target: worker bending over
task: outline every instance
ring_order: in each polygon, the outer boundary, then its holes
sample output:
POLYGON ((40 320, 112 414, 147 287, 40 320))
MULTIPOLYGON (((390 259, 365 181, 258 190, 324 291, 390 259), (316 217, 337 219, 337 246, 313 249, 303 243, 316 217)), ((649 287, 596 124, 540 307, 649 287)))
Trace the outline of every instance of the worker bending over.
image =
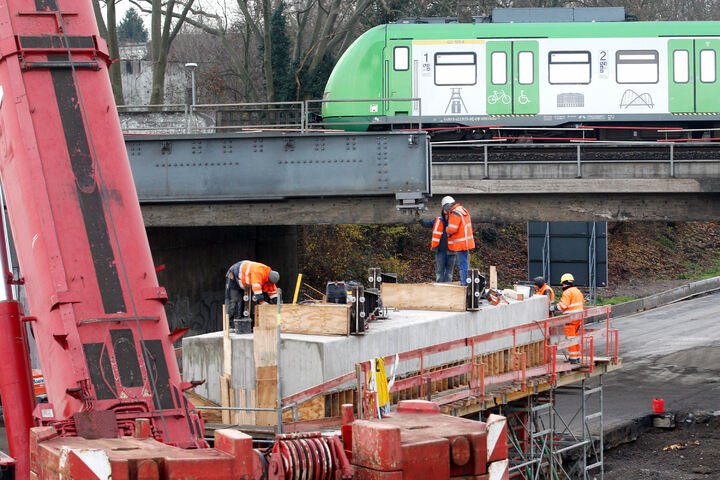
POLYGON ((226 274, 225 299, 226 311, 230 319, 245 317, 243 296, 246 286, 252 291, 247 294, 252 294, 254 299, 257 304, 271 303, 276 304, 278 300, 278 290, 276 285, 279 280, 279 273, 262 263, 246 260, 233 264, 226 274))
POLYGON ((467 285, 468 281, 468 271, 469 265, 468 252, 475 247, 470 216, 467 210, 450 196, 445 196, 441 202, 443 210, 448 213, 448 224, 446 230, 448 237, 448 249, 456 253, 461 285, 467 285))
POLYGON ((431 240, 431 250, 435 252, 435 282, 452 282, 452 277, 456 259, 456 253, 448 249, 448 238, 446 230, 448 222, 447 221, 448 215, 446 211, 441 211, 441 215, 434 220, 418 220, 420 224, 428 228, 432 227, 433 229, 431 240))
MULTIPOLYGON (((564 273, 561 278, 561 284, 563 289, 563 293, 559 302, 552 307, 551 311, 560 311, 565 314, 583 311, 584 297, 582 293, 578 288, 574 286, 574 279, 573 275, 569 273, 564 273)), ((577 340, 583 320, 579 319, 570 322, 565 325, 565 334, 568 339, 572 338, 577 340)), ((579 343, 568 347, 568 354, 570 359, 570 363, 578 365, 581 361, 581 346, 579 343)))

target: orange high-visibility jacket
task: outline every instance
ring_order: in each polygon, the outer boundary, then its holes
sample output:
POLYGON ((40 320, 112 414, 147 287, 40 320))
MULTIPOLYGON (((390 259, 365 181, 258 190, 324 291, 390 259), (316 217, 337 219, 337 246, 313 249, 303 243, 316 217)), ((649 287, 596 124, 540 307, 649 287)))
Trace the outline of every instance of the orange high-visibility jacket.
POLYGON ((546 284, 544 284, 538 289, 537 294, 540 295, 546 295, 546 292, 550 291, 549 292, 550 302, 552 302, 555 300, 555 296, 554 292, 551 287, 550 287, 546 284))
POLYGON ((584 297, 581 291, 576 286, 565 289, 558 304, 559 309, 564 313, 570 313, 583 310, 584 302, 584 297))
POLYGON ((443 217, 437 216, 433 228, 431 243, 431 249, 435 249, 439 246, 443 233, 444 226, 442 218, 443 217))
POLYGON ((264 292, 268 294, 271 299, 278 296, 277 286, 268 281, 268 276, 272 269, 261 263, 247 260, 240 263, 240 278, 237 279, 240 286, 243 290, 245 285, 250 285, 253 295, 258 295, 264 292))
POLYGON ((475 246, 470 216, 467 210, 457 202, 451 209, 448 216, 448 224, 446 231, 448 238, 448 249, 452 251, 461 251, 473 249, 475 246))

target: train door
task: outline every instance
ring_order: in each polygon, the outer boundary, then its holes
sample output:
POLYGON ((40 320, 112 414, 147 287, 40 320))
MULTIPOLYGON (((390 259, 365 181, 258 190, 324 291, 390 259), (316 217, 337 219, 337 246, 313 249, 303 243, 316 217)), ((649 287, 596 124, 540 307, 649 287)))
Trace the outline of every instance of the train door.
POLYGON ((720 111, 720 97, 717 93, 720 74, 720 40, 712 39, 673 39, 668 42, 669 58, 669 109, 671 113, 697 113, 716 112, 720 111))
MULTIPOLYGON (((390 99, 395 98, 403 98, 407 99, 412 97, 412 66, 413 68, 411 45, 411 40, 400 39, 398 40, 388 40, 386 55, 385 70, 387 72, 386 79, 385 97, 390 99)), ((395 116, 408 116, 411 112, 411 101, 387 101, 385 104, 385 111, 386 115, 395 116)))
POLYGON ((513 114, 537 114, 539 110, 538 63, 538 41, 517 41, 513 43, 513 114))
POLYGON ((491 41, 487 43, 486 52, 486 103, 487 113, 491 115, 507 115, 512 114, 512 99, 513 95, 512 68, 512 43, 508 41, 491 41))
POLYGON ((486 49, 486 63, 487 67, 486 84, 486 103, 487 113, 491 115, 530 114, 535 114, 539 112, 538 41, 488 41, 486 49))

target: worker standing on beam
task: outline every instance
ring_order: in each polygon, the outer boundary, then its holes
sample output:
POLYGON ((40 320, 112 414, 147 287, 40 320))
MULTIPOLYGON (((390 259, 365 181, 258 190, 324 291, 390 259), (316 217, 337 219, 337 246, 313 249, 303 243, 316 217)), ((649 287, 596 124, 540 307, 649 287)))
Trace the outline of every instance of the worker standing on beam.
POLYGON ((230 319, 241 318, 250 314, 244 310, 245 306, 243 301, 244 293, 251 295, 257 304, 263 304, 267 303, 276 304, 278 300, 277 282, 279 281, 279 273, 264 264, 248 260, 243 260, 232 265, 226 274, 225 299, 226 311, 230 319), (246 286, 251 291, 245 292, 246 286))
POLYGON ((456 252, 461 285, 467 285, 468 281, 468 276, 469 260, 468 256, 469 250, 475 248, 475 244, 470 216, 467 210, 451 196, 445 196, 441 202, 442 208, 448 215, 448 225, 446 229, 448 237, 448 246, 449 250, 456 252))
POLYGON ((446 230, 448 223, 448 215, 446 211, 441 211, 441 215, 432 220, 418 220, 419 223, 425 227, 433 229, 431 240, 431 250, 435 252, 435 282, 452 282, 452 277, 456 259, 456 253, 448 249, 448 236, 446 230))
MULTIPOLYGON (((563 293, 559 302, 553 306, 555 311, 560 311, 567 314, 582 311, 584 306, 584 297, 582 293, 578 288, 574 286, 574 279, 573 275, 569 273, 564 273, 561 278, 561 284, 563 289, 563 293)), ((570 322, 565 325, 565 334, 567 338, 577 340, 582 325, 583 319, 581 318, 570 322)), ((571 364, 579 364, 581 361, 581 344, 576 344, 568 347, 568 353, 571 364)))

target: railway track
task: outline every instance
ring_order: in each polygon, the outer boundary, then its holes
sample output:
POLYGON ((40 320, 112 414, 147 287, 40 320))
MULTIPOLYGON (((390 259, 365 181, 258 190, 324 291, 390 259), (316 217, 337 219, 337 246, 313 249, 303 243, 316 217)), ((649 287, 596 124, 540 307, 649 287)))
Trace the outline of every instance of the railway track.
POLYGON ((698 144, 658 143, 651 146, 634 144, 620 145, 595 145, 586 143, 545 145, 541 144, 517 144, 515 145, 491 143, 465 146, 433 145, 433 164, 458 163, 474 163, 487 161, 492 163, 503 162, 577 162, 579 156, 583 162, 655 162, 680 161, 713 162, 720 161, 720 144, 698 144))

